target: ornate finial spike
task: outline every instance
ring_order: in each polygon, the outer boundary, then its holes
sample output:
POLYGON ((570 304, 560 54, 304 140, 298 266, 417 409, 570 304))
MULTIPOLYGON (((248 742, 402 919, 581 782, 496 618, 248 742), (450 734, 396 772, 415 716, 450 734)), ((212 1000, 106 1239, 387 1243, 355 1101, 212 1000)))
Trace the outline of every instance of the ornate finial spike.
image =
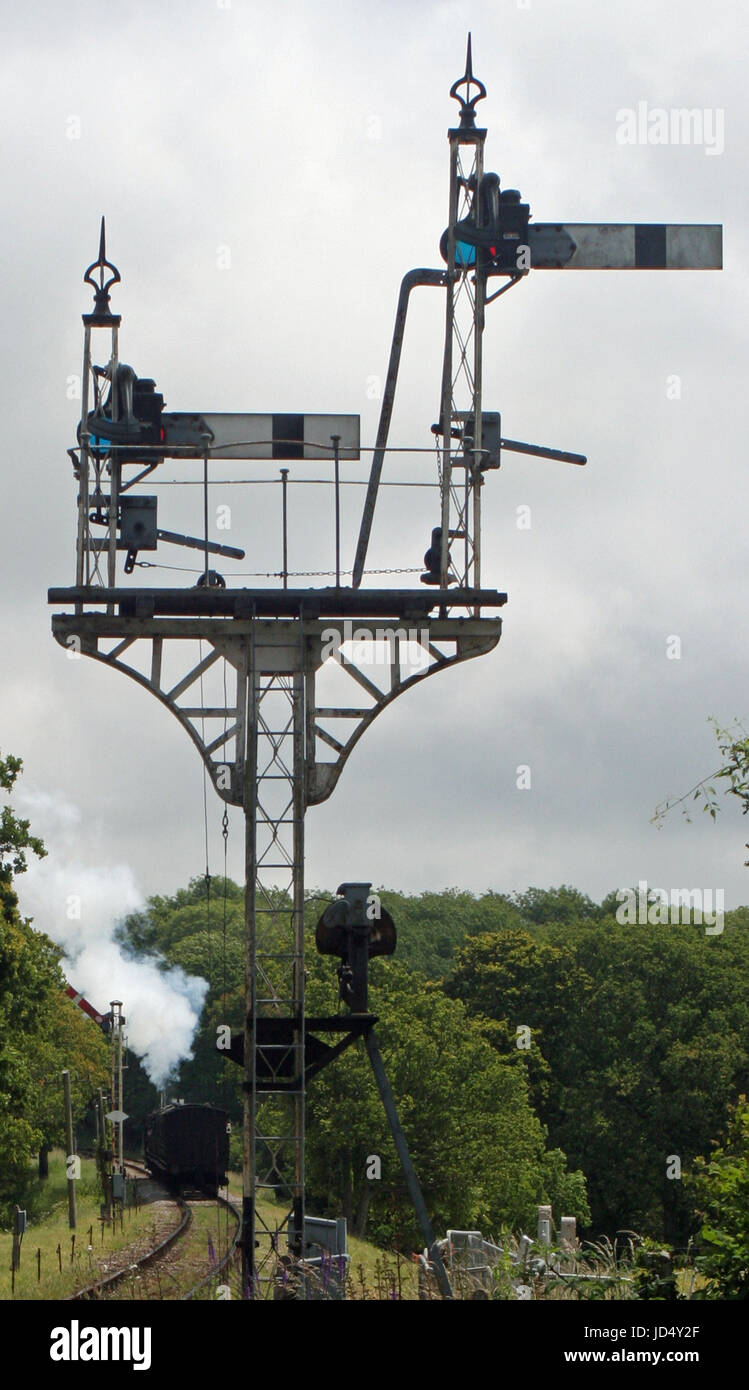
POLYGON ((119 270, 106 259, 105 230, 105 219, 102 215, 101 224, 98 259, 88 267, 84 275, 84 281, 94 289, 94 313, 85 317, 86 321, 97 326, 103 326, 119 321, 119 316, 113 315, 109 308, 109 288, 121 280, 119 270), (99 281, 92 277, 92 273, 99 271, 99 281), (107 270, 112 272, 108 279, 104 277, 107 270))
POLYGON ((472 51, 471 32, 468 36, 466 58, 466 67, 464 75, 454 83, 450 90, 450 96, 460 102, 460 126, 464 129, 475 129, 475 104, 486 96, 486 90, 484 85, 480 80, 475 78, 472 69, 472 51), (459 93, 460 87, 465 87, 465 96, 459 93), (471 96, 471 87, 477 88, 475 95, 471 96))

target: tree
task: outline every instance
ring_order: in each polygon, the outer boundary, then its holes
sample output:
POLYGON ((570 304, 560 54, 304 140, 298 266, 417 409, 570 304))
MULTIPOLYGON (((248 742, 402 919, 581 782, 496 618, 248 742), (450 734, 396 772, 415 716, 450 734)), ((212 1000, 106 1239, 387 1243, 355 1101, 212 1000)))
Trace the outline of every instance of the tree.
MULTIPOLYGON (((39 1030, 45 999, 56 986, 62 988, 62 979, 51 942, 32 933, 29 923, 21 919, 12 877, 25 871, 27 848, 41 856, 46 852, 42 843, 30 833, 29 822, 16 817, 10 805, 4 805, 0 814, 0 1116, 0 1205, 20 1188, 30 1154, 41 1141, 41 1132, 28 1116, 33 1093, 29 1037, 39 1030)), ((11 792, 22 767, 21 758, 0 756, 0 789, 11 792)))
POLYGON ((549 1134, 549 1142, 563 1150, 571 1166, 586 1172, 595 1235, 626 1228, 683 1243, 694 1226, 692 1211, 668 1156, 677 1156, 684 1169, 723 1125, 728 1107, 749 1084, 749 942, 741 911, 726 915, 724 934, 708 939, 697 925, 621 926, 615 919, 556 923, 477 936, 467 941, 444 988, 464 1002, 498 1052, 526 1069, 534 1105, 549 1134), (529 1047, 517 1048, 517 1026, 528 1028, 529 1047))
MULTIPOLYGON (((46 850, 41 840, 31 834, 29 821, 17 818, 9 804, 5 805, 0 813, 0 892, 9 887, 13 876, 25 872, 27 865, 25 850, 30 849, 39 857, 46 856, 46 850)), ((23 767, 22 759, 9 755, 4 758, 0 755, 0 789, 7 792, 11 791, 23 767)))
MULTIPOLYGON (((723 761, 719 769, 708 777, 704 778, 680 797, 660 803, 651 819, 660 827, 666 815, 676 806, 680 806, 687 822, 691 822, 692 801, 702 802, 701 810, 715 820, 720 809, 716 791, 712 783, 721 779, 728 782, 728 786, 722 788, 724 793, 736 796, 742 804, 742 814, 749 812, 749 737, 739 721, 735 721, 733 730, 720 727, 715 719, 711 719, 723 761)), ((745 861, 748 868, 749 861, 745 861)))
MULTIPOLYGON (((485 1035, 487 1024, 470 1019, 465 1006, 412 966, 418 960, 434 978, 444 973, 458 944, 488 921, 495 924, 523 922, 519 907, 502 895, 449 892, 408 897, 382 890, 382 903, 397 919, 401 960, 371 962, 371 1004, 381 1019, 377 1035, 428 1207, 438 1227, 480 1224, 486 1231, 535 1223, 536 1204, 553 1200, 557 1210, 588 1219, 583 1174, 568 1173, 564 1153, 547 1149, 545 1133, 530 1105, 528 1079, 515 1058, 502 1058, 485 1035)), ((382 1243, 419 1244, 420 1237, 364 1045, 355 1045, 311 1081, 307 1093, 306 1161, 309 1209, 320 1214, 345 1212, 353 1235, 367 1231, 382 1243), (373 1156, 381 1161, 381 1178, 366 1175, 373 1156)), ((234 1120, 241 1112, 241 1071, 216 1052, 216 1023, 241 1028, 244 1008, 243 896, 237 885, 228 884, 226 945, 223 934, 223 885, 212 886, 211 902, 220 907, 211 921, 204 877, 169 898, 151 898, 145 910, 122 923, 121 939, 211 981, 190 1061, 182 1063, 176 1085, 191 1100, 212 1100, 227 1105, 234 1120)), ((305 912, 307 935, 307 1007, 310 1014, 330 1014, 338 1011, 336 975, 330 959, 318 956, 311 944, 323 894, 309 894, 305 912)), ((286 932, 291 902, 279 893, 275 928, 286 932)), ((264 929, 267 943, 275 925, 271 918, 264 929)))
MULTIPOLYGON (((380 1019, 376 1033, 407 1141, 435 1228, 479 1228, 488 1233, 534 1225, 537 1203, 559 1199, 573 1204, 569 1214, 588 1219, 582 1174, 568 1175, 563 1154, 547 1154, 544 1130, 530 1106, 525 1072, 499 1057, 460 1001, 448 999, 437 985, 426 982, 402 963, 377 961, 371 967, 371 1005, 380 1019)), ((355 1234, 367 1230, 381 1244, 420 1245, 421 1240, 363 1044, 359 1045, 320 1073, 308 1090, 308 1160, 311 1196, 330 1210, 344 1210, 355 1234), (382 1178, 367 1178, 368 1158, 380 1158, 382 1178)), ((327 1009, 321 963, 316 961, 310 986, 310 1007, 327 1009)))
POLYGON ((107 1085, 110 1065, 109 1049, 100 1028, 89 1018, 60 990, 55 989, 48 997, 43 1024, 30 1049, 29 1070, 32 1086, 28 1117, 40 1134, 40 1153, 65 1142, 64 1104, 61 1072, 64 1067, 70 1071, 72 1108, 74 1123, 83 1118, 98 1087, 107 1085))
POLYGON ((731 1113, 726 1138, 709 1159, 700 1157, 696 1160, 690 1182, 690 1189, 697 1203, 702 1219, 700 1240, 708 1252, 698 1257, 697 1266, 707 1278, 707 1286, 696 1296, 711 1299, 749 1299, 749 1104, 743 1094, 731 1113))
POLYGON ((514 894, 512 900, 518 907, 525 923, 530 922, 541 924, 548 922, 570 922, 576 924, 585 920, 599 920, 603 914, 601 908, 589 898, 569 885, 562 885, 557 889, 544 890, 532 887, 522 894, 514 894))
POLYGON ((456 951, 472 933, 508 925, 522 925, 524 919, 516 904, 504 894, 489 892, 477 896, 470 892, 453 888, 436 893, 428 891, 418 895, 408 895, 381 888, 378 892, 384 908, 390 913, 397 926, 398 940, 397 958, 429 979, 441 979, 450 970, 456 951))
POLYGON ((204 874, 190 880, 188 887, 170 896, 155 895, 150 898, 145 909, 128 915, 119 926, 116 933, 117 939, 137 954, 167 955, 173 946, 184 938, 211 929, 217 942, 219 929, 223 930, 224 896, 226 900, 228 932, 242 936, 244 919, 243 890, 231 880, 211 875, 209 891, 204 874))
MULTIPOLYGON (((42 857, 46 852, 40 839, 30 833, 29 821, 18 818, 7 804, 0 815, 0 1211, 21 1194, 27 1180, 30 1155, 62 1138, 62 1092, 60 1074, 65 1066, 71 1070, 75 1115, 83 1113, 94 1085, 107 1078, 106 1049, 98 1030, 64 996, 65 981, 60 966, 61 950, 20 915, 13 880, 26 869, 26 850, 42 857)), ((23 766, 20 758, 0 758, 0 788, 10 793, 23 766)))

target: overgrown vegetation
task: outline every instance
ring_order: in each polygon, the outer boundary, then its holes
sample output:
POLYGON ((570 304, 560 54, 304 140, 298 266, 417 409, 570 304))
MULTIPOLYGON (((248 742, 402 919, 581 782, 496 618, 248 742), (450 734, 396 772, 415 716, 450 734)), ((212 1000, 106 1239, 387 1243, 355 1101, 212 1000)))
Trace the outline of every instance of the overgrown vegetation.
POLYGON ((709 1158, 697 1158, 689 1185, 702 1220, 700 1239, 705 1252, 698 1257, 697 1264, 706 1281, 700 1296, 707 1299, 749 1299, 749 1104, 743 1095, 731 1112, 726 1135, 709 1158))
MULTIPOLYGON (((558 1214, 576 1215, 586 1236, 596 1239, 632 1229, 683 1250, 701 1223, 684 1183, 669 1176, 669 1157, 677 1156, 683 1173, 722 1131, 731 1105, 749 1086, 749 910, 726 913, 723 934, 708 936, 698 923, 620 925, 615 891, 598 904, 568 886, 513 895, 458 892, 409 896, 382 889, 379 896, 398 926, 397 957, 371 962, 371 1007, 380 1017, 379 1036, 408 1137, 438 1227, 533 1228, 535 1204, 549 1200, 558 1214)), ((418 1238, 365 1054, 353 1049, 315 1079, 309 1088, 307 1165, 311 1201, 321 1214, 345 1211, 352 1230, 405 1249, 418 1238), (381 1181, 366 1180, 366 1159, 373 1152, 384 1157, 381 1181)), ((213 880, 210 909, 202 877, 123 924, 122 937, 208 978, 211 985, 192 1060, 181 1067, 174 1094, 222 1101, 239 1119, 239 1074, 229 1061, 216 1066, 215 1028, 222 1021, 241 1027, 243 903, 239 886, 227 884, 227 950, 223 953, 223 883, 213 880)), ((313 1012, 337 1011, 336 970, 313 950, 312 934, 324 894, 316 890, 308 905, 308 1003, 313 1012)), ((278 900, 279 925, 289 905, 278 900)))
MULTIPOLYGON (((64 995, 65 981, 60 965, 61 952, 50 939, 20 915, 13 880, 26 869, 26 850, 40 856, 46 853, 41 841, 31 833, 28 821, 18 818, 7 803, 0 814, 0 1223, 7 1224, 13 1203, 32 1205, 35 1194, 29 1186, 29 1156, 63 1141, 64 1126, 61 1070, 70 1069, 74 1116, 83 1116, 95 1087, 107 1083, 107 1048, 101 1035, 64 995)), ((21 759, 0 756, 0 788, 10 793, 22 768, 21 759)))
MULTIPOLYGON (((379 1017, 379 1041, 409 1144, 438 1232, 449 1227, 533 1234, 537 1204, 551 1202, 556 1216, 576 1215, 583 1237, 615 1247, 622 1231, 638 1231, 644 1238, 631 1262, 634 1287, 639 1297, 685 1297, 679 1262, 696 1256, 698 1296, 746 1298, 749 1260, 749 1112, 743 1099, 749 1088, 749 908, 726 913, 722 933, 709 935, 698 922, 621 924, 614 892, 597 904, 570 886, 511 894, 450 891, 412 896, 381 889, 381 900, 398 925, 397 957, 372 961, 370 1007, 379 1017)), ((30 1156, 62 1140, 61 1068, 70 1067, 78 1120, 97 1085, 107 1084, 107 1047, 99 1031, 64 997, 59 949, 19 914, 12 879, 25 868, 25 852, 45 852, 26 823, 5 806, 0 823, 0 1218, 7 1225, 12 1201, 42 1214, 44 1185, 30 1181, 30 1156)), ((321 1215, 346 1214, 352 1238, 367 1236, 383 1249, 408 1253, 421 1242, 364 1048, 353 1046, 313 1080, 308 1090, 306 1158, 309 1208, 321 1215), (372 1154, 382 1161, 379 1178, 369 1171, 372 1154)), ((210 984, 192 1055, 175 1076, 169 1094, 224 1104, 235 1122, 235 1160, 241 1110, 241 1072, 214 1048, 218 1024, 241 1028, 243 1007, 243 891, 237 884, 199 877, 173 896, 158 896, 120 925, 125 947, 202 976, 210 984)), ((314 929, 325 893, 315 891, 307 901, 309 1011, 330 1014, 339 1008, 334 964, 314 951, 314 929)), ((145 1116, 159 1097, 133 1058, 128 1075, 128 1142, 135 1144, 145 1116)), ((0 759, 0 786, 10 793, 20 770, 19 759, 0 759)), ((270 931, 286 932, 290 904, 279 892, 270 931)))

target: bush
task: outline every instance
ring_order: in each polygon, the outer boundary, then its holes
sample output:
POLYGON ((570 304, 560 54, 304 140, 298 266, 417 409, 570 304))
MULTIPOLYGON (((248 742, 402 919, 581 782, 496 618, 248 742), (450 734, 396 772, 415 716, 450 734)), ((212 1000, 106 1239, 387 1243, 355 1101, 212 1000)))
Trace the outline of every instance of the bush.
POLYGON ((697 1267, 707 1280, 705 1287, 695 1293, 694 1297, 706 1299, 749 1299, 749 1105, 742 1095, 732 1113, 725 1143, 715 1151, 712 1159, 697 1158, 689 1183, 703 1221, 699 1239, 707 1251, 696 1258, 697 1267))

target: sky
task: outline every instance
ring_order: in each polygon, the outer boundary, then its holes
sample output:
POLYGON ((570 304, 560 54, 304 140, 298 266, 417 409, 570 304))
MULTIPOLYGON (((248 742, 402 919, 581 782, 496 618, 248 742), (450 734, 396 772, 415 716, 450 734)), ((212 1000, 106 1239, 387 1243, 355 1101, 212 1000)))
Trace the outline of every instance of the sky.
MULTIPOLYGON (((438 242, 447 220, 449 88, 463 72, 466 36, 472 30, 474 70, 485 84, 486 166, 522 193, 537 221, 724 223, 723 271, 534 273, 486 312, 484 408, 501 411, 505 435, 587 454, 587 468, 507 454, 484 488, 483 583, 508 593, 502 640, 493 653, 422 683, 379 717, 354 751, 331 800, 306 815, 306 882, 311 889, 359 879, 410 892, 456 887, 504 892, 569 883, 595 898, 644 879, 658 887, 723 890, 726 908, 748 902, 747 825, 729 797, 717 820, 672 812, 660 829, 650 821, 658 803, 683 793, 721 764, 710 715, 723 725, 749 718, 746 641, 747 115, 742 62, 749 22, 736 0, 629 0, 625 6, 553 0, 397 4, 163 0, 117 6, 48 2, 8 10, 1 57, 3 189, 0 372, 5 430, 0 501, 0 750, 23 757, 25 771, 14 802, 47 841, 50 857, 19 884, 22 905, 47 932, 70 945, 64 902, 88 893, 88 940, 110 941, 114 918, 151 893, 171 893, 205 868, 202 762, 177 722, 138 685, 90 660, 70 661, 51 637, 46 588, 74 583, 75 489, 67 450, 75 441, 83 314, 91 307, 82 271, 96 257, 100 215, 107 217, 107 251, 122 275, 111 304, 122 316, 121 357, 163 390, 169 409, 360 413, 363 443, 373 445, 400 278, 414 266, 440 266, 438 242), (624 143, 622 113, 685 108, 704 112, 702 143, 624 143), (518 528, 518 508, 530 508, 531 527, 518 528)), ((438 411, 444 317, 443 292, 422 289, 413 297, 390 442, 424 449, 438 411)), ((367 563, 381 569, 418 567, 438 513, 434 490, 388 488, 379 504, 367 563)), ((248 555, 226 572, 280 568, 279 488, 222 491, 217 481, 211 503, 235 506, 230 540, 248 555)), ((330 489, 301 485, 302 463, 291 470, 290 569, 330 570, 334 551, 330 489)), ((200 532, 200 489, 161 488, 159 525, 200 532)), ((433 456, 407 453, 389 458, 385 479, 436 482, 433 456)), ((351 569, 364 488, 343 488, 343 567, 351 569)), ((208 837, 210 872, 221 872, 221 803, 209 787, 208 837)), ((229 873, 242 878, 242 813, 230 811, 229 873)), ((193 584, 193 573, 141 570, 130 582, 193 584)), ((163 546, 158 562, 189 567, 191 553, 163 546)), ((369 454, 345 478, 366 479, 369 454)))

